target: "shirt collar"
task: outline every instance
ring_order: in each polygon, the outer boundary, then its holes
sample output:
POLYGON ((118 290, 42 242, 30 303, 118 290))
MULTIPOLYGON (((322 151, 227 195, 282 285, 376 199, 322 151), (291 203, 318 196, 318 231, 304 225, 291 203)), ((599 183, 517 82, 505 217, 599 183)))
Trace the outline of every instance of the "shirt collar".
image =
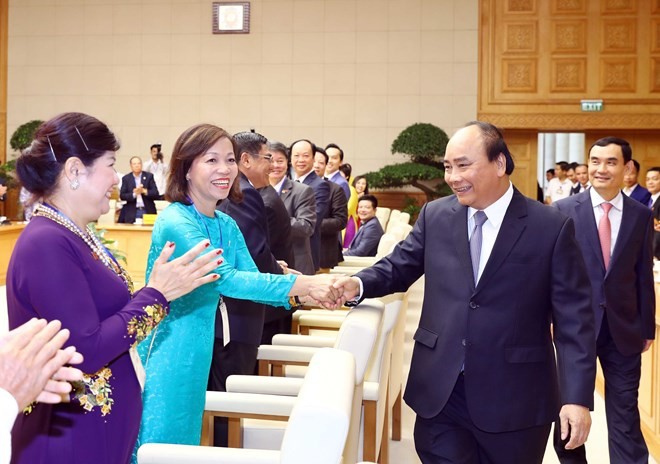
MULTIPOLYGON (((512 183, 509 181, 509 186, 506 192, 496 201, 485 209, 483 210, 491 224, 498 230, 503 221, 504 217, 512 199, 514 191, 512 183)), ((478 210, 469 206, 468 217, 471 218, 478 210)))
POLYGON ((307 173, 301 176, 296 178, 295 180, 300 182, 302 183, 313 171, 313 169, 307 173))
POLYGON ((287 178, 285 175, 277 184, 273 186, 275 190, 280 194, 283 186, 283 184, 287 178))
MULTIPOLYGON (((594 187, 589 189, 592 204, 593 208, 595 208, 606 202, 598 193, 594 187)), ((623 193, 619 190, 617 194, 610 202, 616 210, 622 211, 623 203, 623 193)))

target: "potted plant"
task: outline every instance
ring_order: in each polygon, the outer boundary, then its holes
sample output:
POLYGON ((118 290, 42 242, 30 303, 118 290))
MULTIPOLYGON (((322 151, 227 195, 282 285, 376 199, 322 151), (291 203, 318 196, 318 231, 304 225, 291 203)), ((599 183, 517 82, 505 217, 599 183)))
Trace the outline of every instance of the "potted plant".
MULTIPOLYGON (((426 123, 416 123, 404 129, 393 142, 391 148, 391 154, 401 153, 409 157, 411 161, 385 166, 378 171, 366 173, 369 188, 383 189, 411 185, 423 191, 428 201, 451 193, 444 181, 444 171, 442 163, 447 143, 449 139, 444 130, 432 124, 426 123)), ((414 200, 409 198, 406 202, 407 207, 413 215, 420 207, 414 200)))

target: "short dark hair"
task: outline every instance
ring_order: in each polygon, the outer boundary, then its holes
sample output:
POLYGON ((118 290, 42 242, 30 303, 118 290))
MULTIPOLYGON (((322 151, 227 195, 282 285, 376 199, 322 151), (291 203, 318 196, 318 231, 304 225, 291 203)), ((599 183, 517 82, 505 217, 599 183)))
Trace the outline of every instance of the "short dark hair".
POLYGON ((344 163, 340 165, 338 169, 345 175, 346 179, 350 179, 352 172, 352 167, 350 163, 344 163))
POLYGON ((588 168, 588 165, 583 163, 579 163, 576 165, 576 169, 578 167, 583 167, 588 168))
MULTIPOLYGON (((235 153, 237 152, 236 146, 230 134, 222 128, 209 124, 197 124, 184 131, 178 138, 173 148, 169 169, 165 199, 172 202, 179 202, 187 205, 191 204, 188 194, 188 185, 186 176, 194 160, 203 154, 219 140, 224 137, 228 138, 231 142, 235 153)), ((242 201, 242 196, 239 183, 235 180, 230 189, 229 198, 235 201, 242 201)))
POLYGON ((569 167, 569 164, 565 161, 558 161, 554 163, 556 164, 555 165, 559 167, 561 171, 565 171, 564 172, 568 171, 569 167))
POLYGON ((329 148, 334 148, 338 150, 340 155, 340 161, 344 162, 343 161, 344 157, 344 153, 343 151, 337 144, 333 143, 329 143, 325 148, 326 152, 329 148))
POLYGON ((568 168, 571 169, 575 170, 575 169, 578 165, 578 163, 576 162, 571 162, 570 164, 569 162, 568 168))
POLYGON ((623 157, 624 163, 628 163, 632 158, 632 150, 629 142, 624 139, 617 137, 609 136, 600 139, 593 143, 589 149, 589 154, 594 146, 605 147, 611 144, 618 145, 621 149, 623 157))
POLYGON ((639 173, 640 169, 640 165, 638 161, 634 159, 631 160, 634 166, 637 173, 639 173))
POLYGON ((501 132, 496 126, 490 123, 481 121, 471 121, 466 124, 465 127, 476 126, 480 129, 484 142, 484 147, 489 161, 492 162, 496 161, 500 154, 504 155, 506 162, 505 174, 509 175, 512 173, 515 167, 514 161, 501 132))
POLYGON ((87 114, 74 112, 60 114, 40 125, 35 134, 31 145, 24 150, 16 163, 16 172, 23 186, 37 197, 49 196, 56 188, 58 178, 67 159, 73 157, 78 157, 85 166, 90 166, 99 158, 109 151, 114 152, 120 148, 120 143, 114 134, 105 123, 87 114))
POLYGON ((549 173, 553 175, 554 177, 555 173, 555 169, 549 169, 545 172, 548 173, 549 173))
POLYGON ((327 164, 329 160, 329 157, 324 149, 316 145, 314 155, 315 155, 318 153, 322 154, 324 157, 326 165, 327 164))
POLYGON ((650 172, 656 172, 660 173, 660 167, 656 166, 654 167, 652 167, 647 170, 647 175, 650 172))
POLYGON ((163 154, 161 151, 162 144, 152 144, 150 148, 150 151, 154 149, 155 148, 157 148, 157 154, 156 156, 158 160, 163 161, 163 154))
POLYGON ((360 180, 364 179, 366 183, 365 189, 364 192, 365 195, 369 193, 368 186, 368 181, 366 177, 367 176, 361 175, 356 177, 355 177, 352 183, 352 186, 355 187, 357 182, 360 180))
POLYGON ((378 200, 377 199, 374 195, 368 194, 364 194, 363 196, 359 197, 358 201, 358 205, 360 201, 370 201, 372 204, 373 208, 377 208, 378 204, 378 200))
POLYGON ((232 137, 236 152, 235 153, 237 157, 241 157, 242 153, 247 153, 256 158, 261 150, 263 145, 268 145, 268 141, 266 137, 258 133, 250 131, 244 131, 233 135, 232 137))
POLYGON ((271 152, 276 151, 281 153, 285 155, 288 161, 289 160, 290 162, 290 153, 287 147, 282 143, 277 141, 270 141, 269 144, 269 149, 271 152))

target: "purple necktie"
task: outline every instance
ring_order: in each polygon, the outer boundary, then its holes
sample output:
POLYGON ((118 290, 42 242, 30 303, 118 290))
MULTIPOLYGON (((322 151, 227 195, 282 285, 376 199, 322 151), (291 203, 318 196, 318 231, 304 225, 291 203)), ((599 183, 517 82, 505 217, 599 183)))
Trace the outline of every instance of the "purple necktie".
POLYGON ((474 281, 476 286, 478 278, 479 265, 482 242, 482 226, 488 219, 486 215, 483 211, 479 210, 474 215, 474 226, 470 240, 470 253, 473 270, 474 281))

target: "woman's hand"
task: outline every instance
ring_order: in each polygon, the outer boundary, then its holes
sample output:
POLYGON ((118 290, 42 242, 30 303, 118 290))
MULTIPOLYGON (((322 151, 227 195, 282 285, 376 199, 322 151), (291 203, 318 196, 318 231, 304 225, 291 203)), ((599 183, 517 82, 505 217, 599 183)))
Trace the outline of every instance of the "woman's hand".
POLYGON ((168 301, 172 301, 188 293, 202 285, 215 281, 221 277, 216 273, 210 273, 222 263, 221 249, 213 250, 202 256, 199 255, 210 246, 209 240, 203 240, 180 257, 168 262, 174 251, 175 243, 167 242, 159 257, 155 262, 147 285, 161 292, 168 301))
POLYGON ((328 274, 318 274, 313 276, 299 275, 296 279, 292 288, 289 293, 289 295, 307 296, 304 300, 306 303, 312 301, 319 305, 321 305, 328 309, 335 309, 341 306, 345 300, 342 300, 343 292, 339 289, 334 288, 333 283, 341 276, 328 274))

